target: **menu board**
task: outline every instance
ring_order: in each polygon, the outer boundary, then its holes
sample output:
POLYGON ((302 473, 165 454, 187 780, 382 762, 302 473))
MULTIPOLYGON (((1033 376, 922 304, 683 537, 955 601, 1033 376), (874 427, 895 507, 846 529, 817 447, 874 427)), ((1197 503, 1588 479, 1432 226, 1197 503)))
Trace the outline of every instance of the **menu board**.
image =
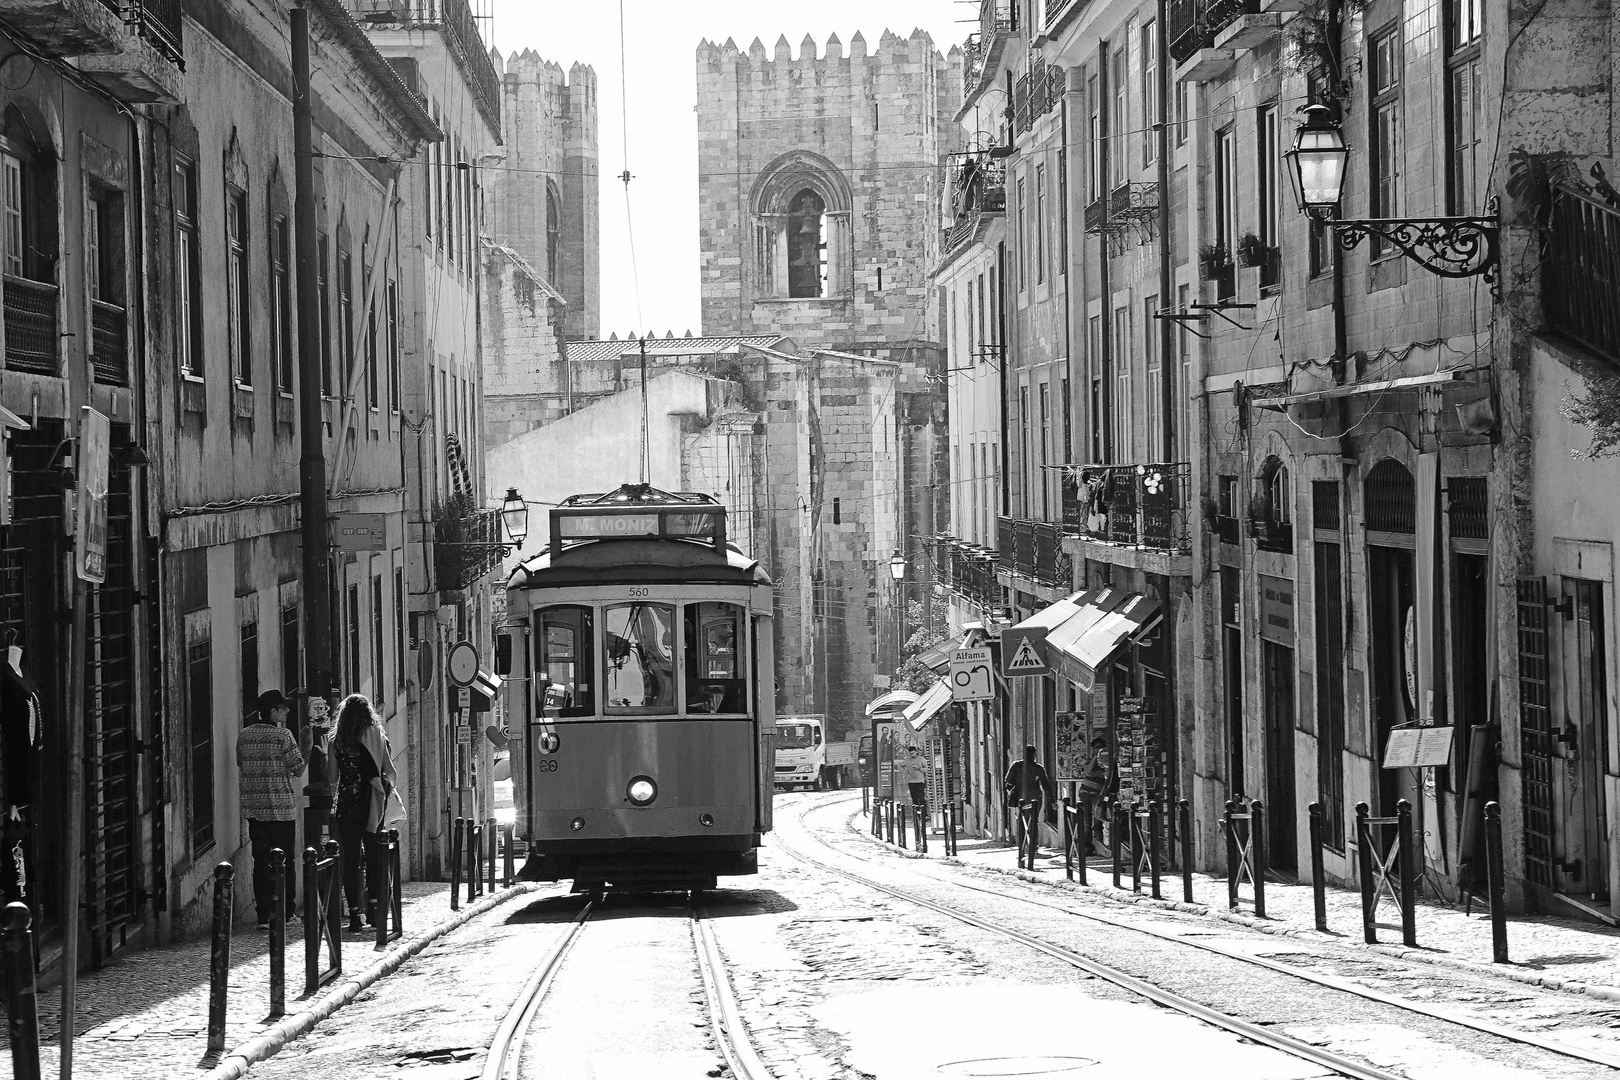
POLYGON ((1390 730, 1382 765, 1385 769, 1402 768, 1443 767, 1449 763, 1454 728, 1450 726, 1405 726, 1390 730))

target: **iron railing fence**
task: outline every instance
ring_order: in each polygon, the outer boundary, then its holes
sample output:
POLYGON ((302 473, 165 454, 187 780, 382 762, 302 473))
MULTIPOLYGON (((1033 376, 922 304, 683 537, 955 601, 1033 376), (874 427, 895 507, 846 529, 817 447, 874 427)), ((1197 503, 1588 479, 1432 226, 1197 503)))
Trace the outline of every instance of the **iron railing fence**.
POLYGON ((1190 505, 1192 481, 1190 463, 1184 462, 1117 465, 1063 466, 1079 472, 1080 532, 1090 538, 1124 546, 1185 554, 1191 551, 1190 505))
POLYGON ((129 386, 129 367, 127 357, 127 317, 124 307, 92 300, 92 368, 97 382, 121 386, 129 386))
POLYGON ((1543 302, 1549 327, 1593 350, 1613 363, 1620 364, 1620 211, 1584 192, 1562 184, 1553 187, 1543 302))
POLYGON ((108 6, 121 13, 127 23, 158 52, 182 70, 185 70, 182 30, 182 0, 109 0, 108 6))
POLYGON ((59 371, 57 287, 51 284, 8 275, 0 282, 5 320, 5 355, 8 369, 53 376, 59 371))
POLYGON ((998 522, 998 533, 1002 537, 1001 548, 996 554, 999 568, 1034 582, 1053 587, 1068 588, 1072 580, 1072 558, 1061 548, 1062 529, 1055 523, 1020 519, 1000 518, 998 522))
POLYGON ((502 542, 499 510, 487 509, 459 515, 446 511, 435 516, 435 583, 439 590, 463 589, 501 564, 501 554, 497 545, 502 542))

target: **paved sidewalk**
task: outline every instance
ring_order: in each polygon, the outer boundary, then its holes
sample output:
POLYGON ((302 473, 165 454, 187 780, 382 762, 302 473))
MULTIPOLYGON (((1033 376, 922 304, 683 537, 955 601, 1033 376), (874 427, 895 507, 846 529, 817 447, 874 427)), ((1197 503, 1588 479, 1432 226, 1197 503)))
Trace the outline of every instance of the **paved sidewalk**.
MULTIPOLYGON (((206 1055, 211 940, 204 938, 138 951, 115 959, 107 968, 80 976, 73 1075, 84 1080, 161 1080, 206 1072, 222 1055, 206 1055)), ((281 1018, 269 1017, 269 935, 250 924, 236 926, 232 936, 225 1053, 262 1034, 281 1018)), ((448 882, 406 882, 403 887, 402 913, 404 934, 391 948, 451 919, 448 882)), ((289 921, 286 954, 286 1013, 293 1016, 333 987, 331 983, 305 999, 303 922, 289 921)), ((60 990, 54 987, 40 991, 41 1065, 45 1076, 55 1077, 59 1066, 60 990)), ((376 949, 374 929, 363 933, 343 933, 344 977, 361 972, 386 954, 376 949)), ((8 1041, 0 1034, 0 1077, 12 1077, 8 1041)))
MULTIPOLYGON (((1044 848, 1033 871, 1017 869, 1017 850, 1007 842, 960 838, 955 863, 1063 888, 1071 888, 1116 901, 1156 906, 1242 924, 1264 932, 1453 967, 1475 969, 1525 982, 1620 1001, 1620 930, 1589 922, 1537 915, 1510 915, 1508 922, 1509 965, 1492 964, 1491 926, 1483 901, 1475 903, 1472 915, 1457 907, 1420 899, 1416 913, 1416 949, 1402 946, 1398 909, 1387 900, 1377 912, 1379 945, 1368 946, 1362 940, 1360 892, 1331 886, 1326 889, 1328 934, 1315 931, 1312 889, 1308 886, 1266 882, 1266 919, 1253 916, 1250 887, 1242 888, 1240 911, 1228 911, 1226 878, 1196 872, 1193 877, 1194 904, 1184 904, 1180 871, 1161 873, 1161 902, 1151 900, 1149 882, 1144 875, 1140 894, 1132 893, 1128 862, 1123 868, 1121 890, 1113 890, 1110 859, 1088 859, 1088 887, 1067 881, 1061 853, 1044 848)), ((930 834, 928 858, 943 859, 944 837, 937 831, 930 834)), ((857 813, 851 827, 872 840, 869 816, 857 813)))

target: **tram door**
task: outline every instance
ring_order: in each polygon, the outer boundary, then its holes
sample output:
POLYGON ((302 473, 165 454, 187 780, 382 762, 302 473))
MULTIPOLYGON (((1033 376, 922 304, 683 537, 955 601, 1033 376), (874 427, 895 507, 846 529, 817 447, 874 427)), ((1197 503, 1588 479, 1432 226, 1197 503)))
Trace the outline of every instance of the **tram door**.
POLYGON ((1608 747, 1607 687, 1602 582, 1563 577, 1559 602, 1563 618, 1553 617, 1561 638, 1559 649, 1562 678, 1562 715, 1555 713, 1554 768, 1555 805, 1562 819, 1555 831, 1555 858, 1561 877, 1559 891, 1600 900, 1608 899, 1608 843, 1604 773, 1608 747))

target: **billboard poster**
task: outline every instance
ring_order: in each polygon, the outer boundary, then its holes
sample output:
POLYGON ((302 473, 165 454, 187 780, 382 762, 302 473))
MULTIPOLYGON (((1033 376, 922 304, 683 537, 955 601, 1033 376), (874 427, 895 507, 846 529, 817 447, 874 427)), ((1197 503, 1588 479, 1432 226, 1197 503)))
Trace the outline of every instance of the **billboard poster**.
POLYGON ((81 579, 98 584, 105 582, 109 475, 110 467, 110 426, 108 418, 89 406, 81 408, 80 437, 77 466, 75 557, 77 574, 81 579))
POLYGON ((927 763, 925 739, 903 720, 897 718, 873 721, 874 744, 877 762, 877 783, 874 789, 877 797, 909 801, 908 769, 916 769, 923 772, 918 781, 926 783, 927 763))

